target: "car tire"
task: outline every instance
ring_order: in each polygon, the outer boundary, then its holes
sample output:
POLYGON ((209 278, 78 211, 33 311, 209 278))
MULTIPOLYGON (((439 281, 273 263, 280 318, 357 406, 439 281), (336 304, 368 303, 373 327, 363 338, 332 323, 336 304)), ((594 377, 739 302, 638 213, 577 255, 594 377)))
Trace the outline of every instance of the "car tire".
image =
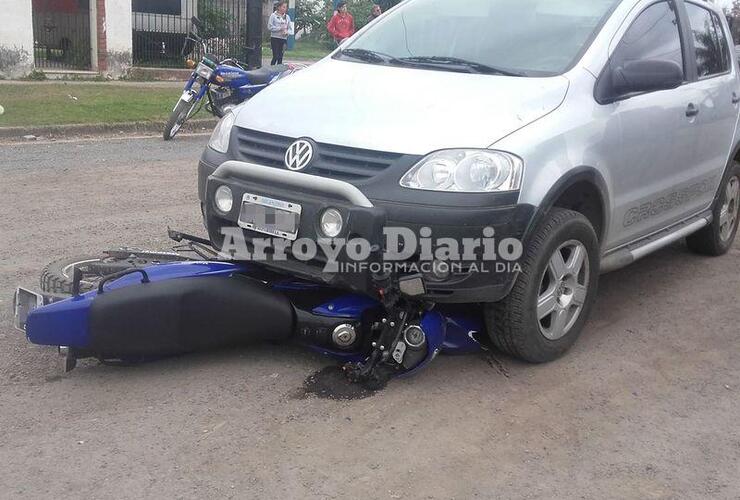
POLYGON ((194 114, 193 110, 197 104, 195 101, 190 102, 180 99, 170 116, 163 131, 163 139, 166 141, 172 140, 179 132, 186 121, 194 114))
POLYGON ((688 248, 697 254, 709 256, 720 256, 726 254, 732 246, 736 237, 740 220, 740 163, 734 162, 732 168, 725 177, 721 186, 719 198, 713 210, 713 222, 694 234, 686 238, 688 248))
POLYGON ((599 242, 593 227, 587 218, 578 212, 554 207, 537 228, 526 248, 520 263, 521 271, 510 294, 501 302, 484 305, 484 313, 487 329, 495 347, 507 354, 529 363, 543 363, 552 361, 562 356, 577 340, 588 318, 595 299, 598 286, 600 258, 599 242))

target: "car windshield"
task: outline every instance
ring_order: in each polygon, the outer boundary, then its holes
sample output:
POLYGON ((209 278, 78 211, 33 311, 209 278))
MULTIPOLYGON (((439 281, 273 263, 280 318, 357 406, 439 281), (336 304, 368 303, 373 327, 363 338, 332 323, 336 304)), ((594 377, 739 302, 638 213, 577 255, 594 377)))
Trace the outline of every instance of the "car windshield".
POLYGON ((465 0, 406 0, 402 5, 372 26, 337 54, 337 58, 358 60, 366 63, 415 66, 438 70, 525 76, 543 76, 559 74, 567 70, 587 46, 596 31, 620 0, 465 0))

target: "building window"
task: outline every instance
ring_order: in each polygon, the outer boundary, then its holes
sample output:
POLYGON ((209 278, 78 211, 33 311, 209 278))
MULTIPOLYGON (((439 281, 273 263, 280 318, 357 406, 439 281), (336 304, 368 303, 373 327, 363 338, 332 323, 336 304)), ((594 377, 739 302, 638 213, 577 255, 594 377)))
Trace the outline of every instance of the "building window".
POLYGON ((133 11, 135 12, 155 14, 181 15, 181 0, 133 0, 133 11))

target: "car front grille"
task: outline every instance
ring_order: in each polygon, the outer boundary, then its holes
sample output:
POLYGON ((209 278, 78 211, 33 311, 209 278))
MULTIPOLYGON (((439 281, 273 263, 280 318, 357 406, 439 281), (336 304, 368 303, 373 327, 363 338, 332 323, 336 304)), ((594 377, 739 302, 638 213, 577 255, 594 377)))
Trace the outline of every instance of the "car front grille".
MULTIPOLYGON (((319 143, 318 154, 311 165, 309 174, 328 177, 350 182, 361 182, 371 179, 387 169, 402 156, 401 154, 389 153, 319 143)), ((287 149, 296 139, 237 127, 237 147, 240 160, 277 168, 285 168, 284 159, 287 149)))

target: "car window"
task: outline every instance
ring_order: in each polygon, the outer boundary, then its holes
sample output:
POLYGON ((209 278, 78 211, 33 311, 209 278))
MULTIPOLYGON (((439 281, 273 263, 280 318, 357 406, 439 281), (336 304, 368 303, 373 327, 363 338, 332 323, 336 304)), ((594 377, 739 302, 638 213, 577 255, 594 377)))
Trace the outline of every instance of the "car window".
POLYGON ((729 71, 730 66, 729 51, 720 22, 717 16, 709 10, 694 4, 688 3, 686 5, 689 18, 689 23, 693 36, 698 74, 700 78, 724 73, 729 71))
POLYGON ((443 59, 471 62, 530 76, 543 76, 559 74, 571 66, 588 45, 599 28, 620 0, 467 0, 406 0, 346 46, 347 54, 370 51, 394 58, 396 63, 424 60, 442 67, 443 59))
POLYGON ((643 11, 633 23, 625 34, 612 56, 610 64, 614 67, 623 67, 631 62, 654 59, 671 61, 684 68, 680 33, 676 14, 672 3, 664 1, 654 4, 643 11))

